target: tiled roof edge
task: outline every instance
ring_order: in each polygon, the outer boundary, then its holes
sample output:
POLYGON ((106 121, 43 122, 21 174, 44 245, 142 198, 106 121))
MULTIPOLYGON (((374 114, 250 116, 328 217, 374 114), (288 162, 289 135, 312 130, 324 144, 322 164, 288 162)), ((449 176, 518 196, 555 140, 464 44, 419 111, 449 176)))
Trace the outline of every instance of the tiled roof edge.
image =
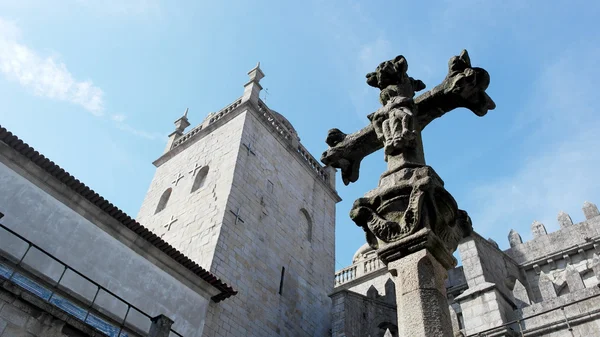
POLYGON ((233 288, 199 265, 143 226, 128 215, 56 164, 0 125, 0 141, 27 158, 36 165, 58 180, 109 215, 173 259, 175 261, 210 284, 221 292, 221 293, 210 298, 215 302, 219 302, 238 293, 233 288))

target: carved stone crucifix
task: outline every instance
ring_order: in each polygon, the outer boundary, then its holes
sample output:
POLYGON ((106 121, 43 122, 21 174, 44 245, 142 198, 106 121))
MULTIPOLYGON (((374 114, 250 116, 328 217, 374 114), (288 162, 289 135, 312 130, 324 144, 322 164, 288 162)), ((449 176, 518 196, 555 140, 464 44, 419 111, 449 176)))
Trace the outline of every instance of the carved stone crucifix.
POLYGON ((361 159, 383 147, 387 170, 381 176, 378 187, 355 201, 350 213, 352 220, 365 231, 367 243, 377 251, 379 257, 387 266, 397 286, 402 290, 397 292, 398 322, 402 329, 401 335, 412 336, 452 336, 452 331, 445 294, 444 280, 447 276, 447 270, 455 266, 456 262, 452 254, 456 249, 459 241, 472 231, 471 220, 465 211, 459 210, 455 200, 445 189, 443 181, 432 168, 426 165, 421 137, 422 130, 433 120, 457 108, 464 107, 482 117, 495 108, 495 104, 485 91, 490 83, 489 74, 483 68, 472 67, 467 51, 463 50, 460 55, 450 58, 448 73, 442 83, 414 99, 415 92, 425 88, 424 83, 407 75, 408 65, 403 55, 381 63, 374 72, 367 74, 367 84, 380 89, 380 100, 382 107, 368 116, 371 124, 350 136, 337 129, 330 130, 326 139, 329 149, 323 153, 321 160, 324 164, 341 169, 344 185, 358 180, 361 159))
POLYGON ((450 59, 448 74, 440 85, 414 99, 415 92, 425 88, 424 83, 407 76, 407 60, 402 55, 380 64, 375 72, 367 74, 367 83, 380 89, 381 108, 367 117, 371 123, 360 131, 347 135, 337 129, 330 130, 326 140, 330 148, 322 154, 321 160, 324 164, 341 169, 343 181, 346 185, 358 179, 360 163, 363 158, 383 147, 388 170, 381 176, 379 187, 356 201, 351 212, 351 218, 366 231, 368 243, 376 249, 407 236, 427 226, 442 238, 449 251, 454 252, 460 238, 470 233, 470 220, 465 212, 457 209, 456 203, 452 197, 443 187, 443 181, 425 162, 420 132, 433 120, 456 108, 464 107, 483 117, 490 110, 495 108, 495 104, 485 91, 490 83, 489 74, 483 68, 472 67, 467 51, 463 50, 461 54, 450 59))

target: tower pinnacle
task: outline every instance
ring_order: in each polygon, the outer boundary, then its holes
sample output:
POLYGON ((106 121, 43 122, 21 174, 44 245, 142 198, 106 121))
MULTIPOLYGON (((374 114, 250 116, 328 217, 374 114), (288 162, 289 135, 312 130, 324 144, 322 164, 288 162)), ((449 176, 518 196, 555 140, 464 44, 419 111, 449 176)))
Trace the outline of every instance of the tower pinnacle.
POLYGON ((177 139, 183 135, 184 131, 190 124, 187 118, 187 113, 188 115, 189 108, 186 108, 186 109, 182 117, 178 118, 174 123, 176 128, 175 129, 169 136, 166 149, 165 148, 165 153, 169 151, 170 151, 173 146, 173 144, 177 139))
POLYGON ((265 76, 260 67, 260 62, 258 62, 256 66, 248 72, 249 77, 249 81, 244 86, 244 93, 242 98, 242 102, 249 101, 255 104, 258 103, 260 91, 262 90, 262 86, 259 83, 261 79, 265 76))

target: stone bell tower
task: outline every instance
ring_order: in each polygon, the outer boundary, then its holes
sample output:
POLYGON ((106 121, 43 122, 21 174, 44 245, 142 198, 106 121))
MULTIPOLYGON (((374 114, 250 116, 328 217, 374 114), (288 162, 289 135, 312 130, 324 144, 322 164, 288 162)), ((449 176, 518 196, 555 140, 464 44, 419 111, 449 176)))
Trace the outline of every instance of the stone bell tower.
POLYGON ((153 163, 157 169, 138 215, 137 220, 196 262, 230 284, 238 291, 238 295, 227 301, 211 304, 205 330, 205 336, 325 336, 329 328, 330 300, 327 295, 333 290, 334 259, 335 205, 340 199, 335 189, 335 169, 322 166, 304 147, 291 123, 279 113, 269 108, 259 98, 263 73, 258 65, 249 72, 242 97, 215 113, 210 113, 202 123, 185 133, 188 126, 187 112, 175 122, 175 131, 171 133, 164 154, 153 163))

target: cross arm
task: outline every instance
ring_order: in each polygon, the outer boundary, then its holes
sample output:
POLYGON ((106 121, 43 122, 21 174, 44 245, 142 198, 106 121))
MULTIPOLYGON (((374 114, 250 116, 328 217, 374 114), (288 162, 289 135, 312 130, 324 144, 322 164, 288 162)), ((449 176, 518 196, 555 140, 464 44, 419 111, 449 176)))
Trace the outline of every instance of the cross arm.
POLYGON ((448 74, 442 82, 431 90, 426 92, 415 99, 418 110, 417 118, 421 130, 425 128, 431 121, 444 115, 444 114, 457 108, 467 108, 480 117, 485 116, 489 110, 493 110, 496 106, 494 102, 485 91, 488 87, 490 82, 490 77, 488 73, 485 69, 471 66, 470 58, 466 50, 463 50, 459 56, 455 56, 450 59, 448 65, 448 74))
MULTIPOLYGON (((424 128, 433 120, 442 116, 446 113, 460 107, 468 108, 478 116, 484 116, 490 110, 495 109, 495 104, 485 91, 489 84, 490 78, 488 72, 481 68, 472 67, 467 51, 463 50, 459 56, 452 57, 449 62, 449 71, 442 83, 414 99, 417 107, 417 117, 420 130, 424 128)), ((373 126, 369 125, 355 133, 348 135, 337 129, 330 129, 326 141, 330 148, 321 155, 321 161, 326 165, 341 169, 342 173, 342 179, 345 185, 358 180, 360 164, 363 158, 383 147, 382 142, 377 139, 373 126)))

